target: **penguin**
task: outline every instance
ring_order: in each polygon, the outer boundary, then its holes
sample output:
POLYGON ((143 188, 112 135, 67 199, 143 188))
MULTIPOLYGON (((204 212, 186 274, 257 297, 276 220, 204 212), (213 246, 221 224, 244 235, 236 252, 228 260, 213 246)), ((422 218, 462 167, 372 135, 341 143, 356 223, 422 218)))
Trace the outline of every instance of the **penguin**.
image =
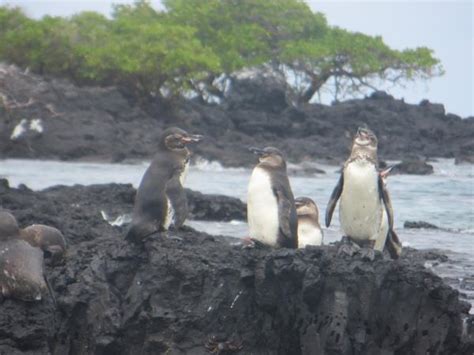
POLYGON ((368 128, 359 128, 353 140, 351 153, 343 168, 338 182, 331 196, 327 206, 325 220, 326 228, 330 225, 334 210, 339 199, 339 217, 342 229, 346 236, 352 241, 359 245, 366 244, 375 250, 382 251, 386 248, 392 258, 397 259, 401 253, 401 243, 394 230, 393 211, 389 194, 384 181, 386 175, 379 172, 377 155, 378 141, 374 133, 368 128))
POLYGON ((43 252, 38 248, 34 247, 19 237, 20 229, 14 216, 6 211, 0 211, 0 296, 13 298, 25 301, 38 301, 42 300, 43 294, 49 292, 54 304, 57 304, 52 290, 44 272, 44 267, 43 252))
POLYGON ((127 240, 138 242, 157 232, 165 232, 171 229, 181 227, 186 219, 188 210, 185 192, 183 187, 187 173, 191 154, 186 146, 191 143, 200 141, 203 137, 199 135, 192 135, 177 127, 172 127, 164 130, 159 139, 158 150, 143 177, 137 191, 131 225, 126 236, 127 240))
POLYGON ((286 163, 281 152, 277 149, 272 147, 267 147, 263 149, 255 148, 250 148, 250 151, 257 155, 259 162, 253 170, 248 187, 247 204, 247 215, 250 234, 250 238, 267 245, 278 247, 297 248, 298 244, 297 229, 297 222, 298 223, 294 198, 287 174, 286 163))
POLYGON ((40 224, 34 224, 32 225, 20 230, 19 237, 24 240, 34 247, 37 247, 43 250, 45 259, 50 260, 51 265, 56 265, 60 263, 64 260, 66 252, 66 241, 62 233, 56 228, 40 224))
POLYGON ((295 199, 295 203, 298 220, 298 248, 303 248, 307 245, 313 245, 317 246, 322 245, 323 235, 319 222, 319 213, 317 205, 313 200, 307 197, 299 197, 295 199))

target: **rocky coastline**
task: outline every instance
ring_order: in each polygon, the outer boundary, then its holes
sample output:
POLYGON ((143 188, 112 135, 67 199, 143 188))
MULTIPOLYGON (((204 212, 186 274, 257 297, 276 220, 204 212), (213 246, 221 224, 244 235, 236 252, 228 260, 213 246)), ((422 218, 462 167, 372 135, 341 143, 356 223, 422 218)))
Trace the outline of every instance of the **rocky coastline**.
MULTIPOLYGON (((220 346, 228 349, 227 353, 238 352, 248 354, 420 354, 470 354, 474 349, 473 321, 468 316, 469 304, 459 300, 459 293, 423 267, 425 261, 444 257, 433 252, 408 249, 399 261, 385 260, 380 253, 372 263, 357 255, 351 258, 336 256, 337 245, 294 250, 263 248, 245 249, 234 239, 202 233, 187 227, 174 233, 177 238, 151 238, 142 246, 126 243, 123 238, 125 227, 112 226, 102 218, 101 210, 112 215, 131 211, 135 190, 129 185, 55 186, 42 191, 33 191, 24 186, 11 189, 5 179, 0 184, 0 204, 16 215, 20 224, 45 223, 61 229, 68 240, 69 248, 67 261, 62 265, 46 270, 57 299, 57 308, 46 298, 37 304, 5 299, 0 314, 0 353, 11 354, 206 354, 220 346)), ((199 219, 241 218, 236 213, 243 210, 234 199, 206 195, 188 191, 191 215, 199 219), (199 216, 193 206, 199 206, 199 216)))
POLYGON ((65 80, 54 79, 26 73, 13 66, 0 65, 0 158, 25 158, 67 160, 87 160, 119 162, 128 159, 148 159, 154 154, 158 135, 165 126, 176 125, 194 133, 204 134, 207 138, 194 149, 195 155, 211 161, 217 161, 226 166, 248 166, 252 160, 248 158, 247 147, 273 145, 285 152, 290 162, 297 163, 320 160, 338 164, 346 158, 353 131, 361 124, 368 124, 378 134, 380 159, 408 160, 438 157, 455 158, 458 163, 470 162, 474 153, 474 117, 463 119, 445 111, 443 105, 424 101, 417 105, 408 104, 383 92, 377 92, 366 98, 336 103, 330 106, 316 104, 292 105, 279 82, 267 78, 237 79, 221 104, 208 104, 192 100, 181 100, 169 102, 144 102, 130 96, 116 88, 78 87, 65 80))
MULTIPOLYGON (((37 304, 8 299, 2 300, 0 316, 0 354, 197 354, 238 352, 248 354, 470 354, 474 352, 474 319, 468 314, 470 305, 459 299, 459 292, 424 267, 426 261, 445 260, 446 256, 434 251, 418 251, 407 247, 400 261, 387 260, 380 254, 371 262, 358 255, 351 258, 337 255, 338 244, 295 250, 263 248, 245 249, 237 239, 200 232, 187 226, 173 233, 173 238, 150 238, 143 246, 128 244, 123 238, 126 226, 108 223, 131 211, 136 190, 129 184, 55 186, 35 192, 23 185, 12 189, 6 180, 0 180, 0 206, 11 211, 22 226, 38 223, 54 226, 65 234, 69 248, 67 262, 55 267, 47 266, 47 273, 57 300, 57 307, 47 298, 37 304)), ((164 127, 175 125, 206 136, 206 141, 192 149, 196 156, 228 166, 247 166, 252 162, 246 147, 273 145, 285 151, 296 175, 325 173, 313 165, 316 160, 339 165, 346 157, 352 131, 361 124, 368 124, 379 136, 381 160, 406 160, 393 173, 431 173, 429 157, 455 158, 460 163, 468 163, 474 155, 474 117, 465 119, 446 113, 443 106, 425 101, 413 106, 379 91, 364 99, 324 105, 292 105, 278 84, 265 78, 237 81, 221 104, 210 104, 189 100, 170 103, 140 102, 115 88, 77 87, 66 81, 33 75, 11 66, 0 65, 0 158, 28 158, 76 161, 83 160, 116 162, 150 158, 154 154, 157 138, 164 127)), ((242 200, 188 190, 189 219, 211 221, 246 220, 246 208, 242 200)), ((425 223, 417 222, 415 228, 426 227, 425 223)))

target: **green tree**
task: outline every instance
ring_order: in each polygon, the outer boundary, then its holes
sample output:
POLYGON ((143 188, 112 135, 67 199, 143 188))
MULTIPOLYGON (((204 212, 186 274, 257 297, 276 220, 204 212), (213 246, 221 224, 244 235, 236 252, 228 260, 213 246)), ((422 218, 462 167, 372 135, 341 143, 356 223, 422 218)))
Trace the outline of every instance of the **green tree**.
POLYGON ((190 89, 204 97, 210 94, 222 97, 224 93, 222 82, 231 81, 235 73, 243 69, 250 68, 268 72, 268 67, 276 75, 286 75, 289 94, 298 101, 307 102, 323 90, 330 89, 336 98, 360 94, 369 88, 376 89, 388 82, 397 85, 410 80, 427 79, 443 73, 441 64, 430 49, 423 47, 398 51, 389 47, 381 38, 347 31, 327 24, 324 15, 312 11, 303 0, 164 0, 165 11, 155 10, 147 0, 140 0, 131 5, 115 5, 111 20, 92 12, 85 12, 69 18, 47 17, 37 20, 27 18, 18 8, 0 7, 0 59, 40 73, 68 77, 79 83, 122 86, 146 96, 177 95, 188 93, 190 89))
POLYGON ((296 0, 277 0, 273 1, 259 0, 211 0, 207 1, 195 0, 165 0, 164 3, 171 19, 176 23, 189 25, 197 29, 196 34, 203 45, 210 48, 219 58, 222 71, 218 72, 210 72, 203 81, 196 83, 195 88, 203 85, 210 93, 223 97, 223 92, 214 84, 217 77, 229 79, 234 72, 246 68, 269 64, 276 67, 280 64, 281 50, 285 48, 287 43, 304 38, 308 40, 316 40, 322 36, 327 26, 324 16, 312 13, 310 9, 304 1, 296 0))
POLYGON ((207 72, 219 70, 219 61, 212 51, 204 47, 195 35, 195 29, 189 26, 176 24, 167 20, 167 15, 155 10, 145 1, 141 1, 133 5, 120 5, 115 7, 110 24, 101 39, 100 49, 95 45, 91 48, 83 48, 84 52, 89 50, 86 60, 89 67, 98 67, 97 75, 101 79, 128 86, 137 92, 154 95, 160 95, 164 92, 174 95, 186 89, 189 81, 204 76, 207 72))
POLYGON ((424 47, 400 51, 389 48, 379 36, 374 37, 358 33, 354 33, 335 27, 327 31, 322 39, 318 41, 301 40, 287 43, 283 56, 285 65, 292 70, 294 76, 302 78, 298 93, 299 101, 308 101, 325 86, 330 85, 337 100, 340 96, 351 96, 362 92, 368 88, 377 90, 378 86, 387 82, 398 84, 405 80, 428 79, 436 75, 441 75, 443 71, 439 60, 433 56, 433 51, 424 47))

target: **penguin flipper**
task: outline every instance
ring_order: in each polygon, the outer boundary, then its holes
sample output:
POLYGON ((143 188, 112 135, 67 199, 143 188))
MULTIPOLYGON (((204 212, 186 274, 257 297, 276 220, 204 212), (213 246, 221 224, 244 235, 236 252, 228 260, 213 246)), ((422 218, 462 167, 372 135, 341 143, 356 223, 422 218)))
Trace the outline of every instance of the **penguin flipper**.
POLYGON ((344 182, 344 175, 342 171, 339 180, 332 193, 328 202, 326 210, 325 221, 326 227, 329 227, 335 207, 336 207, 338 199, 339 199, 342 193, 344 182))
POLYGON ((280 188, 274 187, 273 190, 275 196, 277 200, 278 206, 279 232, 281 239, 279 240, 279 244, 285 247, 296 248, 298 243, 297 240, 297 217, 296 210, 293 197, 289 198, 288 194, 284 190, 280 188))
POLYGON ((379 174, 378 181, 378 186, 379 194, 380 198, 383 202, 387 215, 388 222, 390 231, 393 231, 394 219, 393 214, 393 210, 390 197, 387 189, 382 177, 379 174))
POLYGON ((188 213, 188 209, 187 198, 186 193, 179 179, 179 176, 176 176, 166 183, 166 194, 170 201, 173 208, 174 213, 173 220, 174 227, 178 229, 183 225, 187 217, 188 213))
POLYGON ((386 243, 385 246, 387 249, 392 259, 397 259, 400 257, 402 250, 402 245, 400 240, 398 236, 395 232, 394 230, 389 230, 386 243))

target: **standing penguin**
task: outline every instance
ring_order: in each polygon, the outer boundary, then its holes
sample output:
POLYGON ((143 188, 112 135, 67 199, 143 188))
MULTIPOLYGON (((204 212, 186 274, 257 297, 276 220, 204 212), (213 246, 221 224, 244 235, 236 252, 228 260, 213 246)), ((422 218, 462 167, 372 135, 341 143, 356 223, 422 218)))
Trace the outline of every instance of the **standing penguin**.
POLYGON ((299 197, 295 199, 296 210, 298 218, 298 247, 303 248, 307 245, 313 245, 317 246, 322 245, 323 235, 319 222, 319 212, 316 203, 311 199, 307 197, 299 197))
POLYGON ((187 201, 183 186, 189 165, 190 153, 186 146, 187 144, 200 141, 202 137, 198 135, 192 135, 181 129, 173 127, 165 130, 161 135, 157 152, 151 164, 146 171, 139 186, 136 197, 131 226, 127 234, 126 239, 134 241, 140 241, 157 232, 167 231, 171 228, 180 228, 187 217, 187 201))
POLYGON ((287 177, 286 164, 281 152, 277 149, 272 147, 267 147, 263 149, 255 148, 250 148, 251 151, 259 156, 259 162, 254 169, 248 186, 247 209, 248 221, 250 232, 250 237, 262 243, 273 246, 280 247, 296 248, 298 246, 297 231, 297 217, 293 194, 287 177))
POLYGON ((358 244, 365 244, 374 249, 382 252, 386 246, 392 258, 398 258, 401 253, 401 244, 393 229, 393 212, 389 195, 382 177, 378 170, 377 147, 378 142, 374 133, 366 128, 359 128, 353 141, 351 155, 344 165, 339 181, 332 194, 326 210, 326 227, 330 225, 333 212, 340 198, 339 216, 342 229, 347 237, 358 244))

